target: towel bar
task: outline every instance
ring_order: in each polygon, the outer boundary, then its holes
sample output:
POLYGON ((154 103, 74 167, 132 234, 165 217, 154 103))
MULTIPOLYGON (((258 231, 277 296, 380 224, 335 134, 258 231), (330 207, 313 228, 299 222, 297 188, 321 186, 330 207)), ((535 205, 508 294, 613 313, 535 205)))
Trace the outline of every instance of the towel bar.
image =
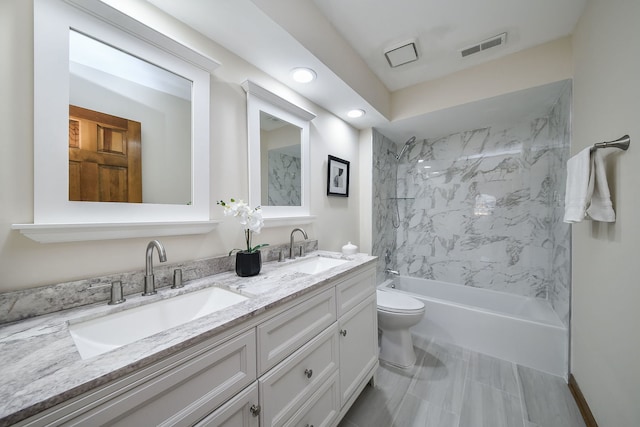
POLYGON ((608 147, 618 148, 626 151, 630 145, 630 139, 629 135, 625 135, 617 140, 595 143, 591 149, 592 151, 599 148, 610 148, 608 147))

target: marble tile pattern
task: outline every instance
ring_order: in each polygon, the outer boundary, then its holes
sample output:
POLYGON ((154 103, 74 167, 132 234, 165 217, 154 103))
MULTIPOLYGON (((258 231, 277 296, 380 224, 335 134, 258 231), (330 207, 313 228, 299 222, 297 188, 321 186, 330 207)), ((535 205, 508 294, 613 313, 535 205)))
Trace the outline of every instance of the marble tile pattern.
POLYGON ((410 369, 401 369, 382 363, 378 369, 375 387, 367 386, 341 421, 339 427, 497 427, 526 427, 541 426, 585 427, 584 422, 565 382, 561 378, 452 345, 415 337, 414 341, 418 363, 410 369))
POLYGON ((301 158, 270 150, 268 154, 268 206, 301 206, 301 158))
MULTIPOLYGON (((373 167, 372 178, 373 182, 372 231, 372 255, 378 256, 377 280, 382 282, 385 278, 384 272, 385 266, 385 252, 389 251, 391 255, 396 253, 396 230, 399 225, 399 220, 397 206, 396 189, 397 160, 388 152, 395 152, 397 148, 395 143, 374 129, 373 134, 373 167)), ((395 268, 395 256, 393 258, 389 268, 395 268)))
MULTIPOLYGON (((140 258, 142 269, 135 271, 73 281, 13 292, 0 293, 0 326, 5 323, 90 304, 109 301, 111 283, 118 280, 122 282, 125 296, 138 294, 142 292, 145 272, 144 267, 144 252, 141 252, 140 258)), ((182 269, 184 282, 214 275, 223 272, 235 270, 235 255, 215 257, 181 263, 160 263, 154 258, 154 275, 157 289, 169 288, 172 284, 174 269, 182 269)), ((261 250, 263 262, 277 260, 281 250, 288 251, 288 244, 269 245, 261 250)), ((317 250, 318 246, 318 240, 305 240, 304 244, 306 253, 317 250)), ((168 261, 172 254, 168 253, 168 261)))
POLYGON ((569 224, 563 222, 564 212, 565 185, 561 185, 566 182, 566 165, 570 155, 568 147, 571 139, 571 85, 567 83, 550 116, 550 134, 554 141, 553 146, 556 154, 553 158, 551 166, 551 174, 556 184, 554 197, 551 202, 550 238, 551 244, 551 275, 548 291, 548 300, 565 325, 569 325, 570 308, 571 260, 571 228, 569 224))
MULTIPOLYGON (((396 245, 388 243, 388 234, 393 231, 388 209, 374 210, 374 254, 381 255, 386 248, 379 245, 395 248, 394 269, 405 275, 489 289, 551 300, 560 317, 565 318, 568 312, 569 256, 569 228, 563 223, 561 215, 565 184, 564 167, 569 151, 569 111, 570 93, 568 87, 547 116, 506 125, 478 128, 432 139, 418 140, 402 158, 397 167, 397 190, 400 225, 395 231, 396 245)), ((383 198, 394 191, 384 189, 388 181, 393 182, 392 157, 386 153, 387 140, 374 137, 374 170, 388 168, 378 183, 375 177, 374 206, 383 204, 383 198)))
POLYGON ((240 278, 233 272, 225 272, 189 281, 180 289, 163 289, 153 296, 143 297, 139 294, 128 297, 125 303, 110 307, 106 302, 74 308, 3 325, 0 329, 0 426, 8 425, 155 362, 204 340, 218 335, 229 329, 300 296, 319 289, 354 270, 375 263, 375 257, 364 254, 357 254, 345 257, 340 253, 315 251, 305 257, 323 256, 346 259, 351 261, 313 276, 280 268, 297 261, 273 262, 265 263, 259 276, 240 278), (217 286, 238 292, 249 297, 247 300, 182 325, 86 360, 82 360, 68 331, 69 322, 82 321, 211 286, 217 286))

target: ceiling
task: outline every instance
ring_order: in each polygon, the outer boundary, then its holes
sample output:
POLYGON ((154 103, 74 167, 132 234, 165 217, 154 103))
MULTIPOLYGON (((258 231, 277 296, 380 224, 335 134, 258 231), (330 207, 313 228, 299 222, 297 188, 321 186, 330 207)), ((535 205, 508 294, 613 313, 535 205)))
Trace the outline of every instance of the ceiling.
MULTIPOLYGON (((427 128, 418 126, 422 117, 391 123, 388 104, 393 91, 421 83, 571 34, 587 0, 263 0, 146 0, 200 32, 307 98, 358 128, 376 127, 389 137, 402 139, 408 134, 424 133, 427 128), (384 55, 385 49, 408 40, 415 40, 419 57, 417 61, 393 69, 389 66, 384 55), (459 50, 506 31, 506 44, 462 59, 459 50), (319 76, 315 81, 306 85, 292 82, 289 71, 298 66, 312 67, 319 76), (367 113, 362 119, 349 119, 345 113, 352 108, 363 108, 367 113), (367 93, 368 88, 376 89, 373 96, 367 93)), ((509 111, 509 107, 500 107, 498 100, 491 100, 491 109, 509 111)), ((549 93, 536 97, 521 97, 529 102, 538 97, 549 103, 549 93)), ((451 120, 443 116, 446 111, 439 114, 443 120, 451 120)), ((452 111, 459 120, 459 111, 452 111)))
POLYGON ((312 0, 338 31, 364 60, 389 90, 393 91, 433 79, 534 46, 569 35, 575 26, 585 4, 584 0, 382 0, 312 0), (390 67, 382 53, 388 48, 411 39, 416 40, 419 56, 418 61, 395 68, 390 67), (508 34, 506 44, 465 58, 460 57, 460 50, 504 32, 508 34))

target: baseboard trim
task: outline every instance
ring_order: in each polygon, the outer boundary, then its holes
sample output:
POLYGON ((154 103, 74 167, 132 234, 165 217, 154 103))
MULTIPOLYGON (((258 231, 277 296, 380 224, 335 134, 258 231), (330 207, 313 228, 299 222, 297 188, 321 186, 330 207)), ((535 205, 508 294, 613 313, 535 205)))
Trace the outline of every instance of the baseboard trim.
POLYGON ((589 407, 587 402, 578 385, 573 374, 569 374, 568 385, 569 388, 579 409, 587 427, 599 427, 589 407))

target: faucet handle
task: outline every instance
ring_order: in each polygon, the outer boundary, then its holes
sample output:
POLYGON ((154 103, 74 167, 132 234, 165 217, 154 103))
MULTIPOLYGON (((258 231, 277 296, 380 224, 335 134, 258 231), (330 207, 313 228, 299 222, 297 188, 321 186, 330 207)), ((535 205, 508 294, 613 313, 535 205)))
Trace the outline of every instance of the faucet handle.
POLYGON ((182 269, 177 268, 179 269, 174 269, 173 278, 173 284, 171 288, 174 289, 182 288, 184 286, 183 284, 183 280, 182 269))
POLYGON ((108 305, 113 305, 120 304, 126 301, 123 295, 123 287, 121 281, 113 281, 111 285, 111 293, 110 300, 108 305))
POLYGON ((304 244, 305 243, 301 244, 299 253, 301 258, 305 256, 305 248, 304 244))

